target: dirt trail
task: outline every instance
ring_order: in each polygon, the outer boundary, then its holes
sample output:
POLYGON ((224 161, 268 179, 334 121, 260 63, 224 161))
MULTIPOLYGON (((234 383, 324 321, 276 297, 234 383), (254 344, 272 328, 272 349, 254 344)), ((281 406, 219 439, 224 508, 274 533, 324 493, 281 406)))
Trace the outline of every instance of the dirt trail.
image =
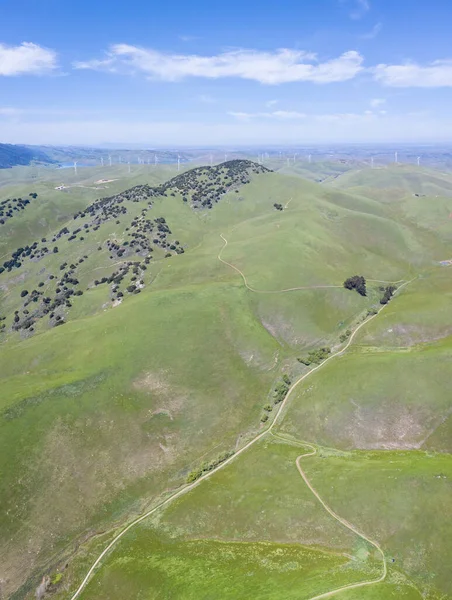
MULTIPOLYGON (((85 577, 69 600, 77 600, 95 570, 105 556, 129 530, 174 500, 187 493, 228 465, 266 435, 272 431, 296 387, 307 378, 330 361, 346 352, 359 330, 382 312, 388 304, 382 306, 376 314, 369 317, 355 328, 343 349, 331 355, 324 361, 297 379, 290 387, 284 400, 280 405, 270 426, 251 440, 234 454, 211 471, 202 476, 194 482, 183 487, 158 504, 153 508, 134 520, 115 536, 94 562, 88 571, 85 577)), ((331 596, 343 590, 369 585, 383 581, 387 573, 387 567, 385 557, 379 545, 357 531, 352 525, 334 513, 310 484, 299 464, 299 460, 308 455, 301 455, 297 460, 297 467, 306 484, 322 505, 333 517, 367 541, 381 552, 384 563, 383 575, 377 580, 352 584, 306 600, 320 600, 331 596)), ((221 235, 225 243, 218 255, 219 260, 232 268, 240 274, 247 288, 254 292, 260 292, 248 286, 245 276, 239 269, 221 258, 221 253, 227 245, 227 240, 221 235)), ((398 294, 401 289, 415 279, 404 282, 396 291, 394 296, 398 294)), ((292 291, 296 289, 313 289, 303 287, 277 291, 269 293, 280 293, 284 291, 292 291)), ((309 456, 316 453, 315 447, 310 444, 305 445, 315 449, 309 456)), ((329 287, 343 287, 341 286, 325 286, 329 287)))
MULTIPOLYGON (((223 234, 219 234, 224 243, 218 255, 218 259, 224 264, 235 270, 241 277, 246 288, 254 293, 269 294, 275 294, 296 291, 303 290, 322 289, 343 288, 343 285, 323 285, 305 286, 275 290, 258 290, 250 286, 247 281, 246 277, 240 269, 222 258, 221 256, 228 244, 228 241, 223 234)), ((368 279, 366 281, 372 282, 390 284, 397 284, 402 283, 406 280, 391 281, 368 279)), ((290 203, 290 199, 286 206, 290 203)))
POLYGON ((290 198, 288 202, 285 204, 284 209, 287 209, 289 205, 293 198, 290 198))
POLYGON ((327 285, 309 286, 305 286, 290 288, 279 290, 258 290, 250 286, 247 281, 246 277, 242 271, 237 267, 221 258, 221 255, 227 246, 228 242, 226 238, 221 233, 220 236, 224 242, 224 245, 221 249, 218 255, 218 259, 224 264, 235 270, 242 277, 245 287, 249 290, 255 293, 270 294, 274 294, 295 291, 301 290, 318 289, 338 288, 342 288, 344 286, 338 285, 327 285))
POLYGON ((318 600, 330 597, 342 591, 376 584, 384 581, 387 575, 387 563, 385 555, 382 549, 378 543, 362 533, 353 525, 333 511, 326 502, 322 499, 320 495, 310 482, 300 464, 301 459, 313 456, 317 454, 317 448, 309 443, 303 442, 298 442, 274 433, 270 431, 271 435, 278 439, 294 444, 311 448, 311 451, 303 454, 297 457, 296 464, 298 470, 306 485, 326 511, 338 522, 374 547, 378 552, 382 559, 383 570, 381 575, 377 579, 367 580, 343 586, 308 599, 311 600, 318 600))

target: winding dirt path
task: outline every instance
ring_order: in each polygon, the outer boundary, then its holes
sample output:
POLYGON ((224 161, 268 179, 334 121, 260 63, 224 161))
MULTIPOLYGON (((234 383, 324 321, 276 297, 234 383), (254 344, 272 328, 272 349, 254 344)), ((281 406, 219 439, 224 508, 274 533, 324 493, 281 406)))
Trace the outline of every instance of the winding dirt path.
MULTIPOLYGON (((271 425, 253 438, 234 454, 211 471, 202 476, 194 482, 185 486, 127 525, 123 530, 118 533, 96 559, 70 600, 75 600, 79 597, 95 570, 106 555, 128 531, 150 516, 176 499, 187 493, 228 465, 252 446, 269 433, 273 435, 272 431, 284 410, 293 392, 297 386, 330 361, 346 352, 359 330, 382 312, 389 304, 382 306, 376 314, 369 317, 355 328, 344 347, 330 356, 324 361, 301 376, 292 384, 277 411, 271 425)), ((379 545, 362 534, 346 521, 333 512, 312 486, 301 468, 299 461, 303 457, 315 455, 316 451, 315 447, 310 443, 302 444, 314 449, 311 453, 302 455, 297 458, 297 467, 301 475, 311 491, 329 514, 341 523, 374 546, 382 554, 384 567, 381 577, 377 580, 370 580, 335 589, 329 592, 307 599, 308 600, 320 600, 331 596, 344 590, 371 585, 383 581, 387 574, 387 568, 385 556, 379 545)), ((247 288, 251 291, 259 293, 278 293, 300 289, 314 289, 305 287, 269 292, 261 292, 248 286, 245 276, 239 269, 221 258, 221 253, 227 245, 227 241, 222 234, 221 237, 225 243, 217 256, 220 261, 232 268, 240 274, 247 288)), ((405 286, 412 282, 414 279, 405 282, 395 291, 394 296, 405 286)), ((341 286, 319 286, 323 287, 343 287, 341 286)))
POLYGON ((275 294, 302 290, 317 289, 341 288, 344 286, 338 285, 327 285, 309 286, 305 286, 290 288, 279 290, 258 290, 251 287, 248 283, 245 275, 239 268, 223 259, 221 255, 227 246, 228 242, 226 238, 221 233, 220 235, 224 243, 224 244, 219 253, 217 258, 224 264, 235 270, 242 277, 245 287, 249 290, 255 293, 268 294, 275 294))
POLYGON ((381 547, 378 543, 359 531, 356 527, 333 511, 324 500, 310 482, 307 476, 303 470, 300 463, 301 459, 313 456, 317 454, 317 448, 309 443, 303 442, 298 442, 274 433, 270 431, 272 436, 290 443, 308 447, 311 451, 298 456, 296 460, 296 465, 298 470, 306 485, 326 511, 337 521, 359 537, 367 542, 375 548, 381 556, 383 568, 382 573, 378 578, 370 580, 366 580, 352 584, 346 585, 310 598, 309 600, 319 600, 324 598, 328 598, 338 593, 343 591, 381 583, 387 577, 387 563, 385 555, 381 547))

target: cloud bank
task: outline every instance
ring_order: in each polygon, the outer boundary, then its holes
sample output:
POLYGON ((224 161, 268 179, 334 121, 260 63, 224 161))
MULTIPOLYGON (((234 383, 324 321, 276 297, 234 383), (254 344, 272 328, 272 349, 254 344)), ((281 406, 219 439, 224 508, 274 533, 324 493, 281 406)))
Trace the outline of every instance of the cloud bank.
POLYGON ((204 56, 193 54, 172 54, 125 44, 118 44, 111 47, 104 58, 74 63, 75 69, 90 69, 124 73, 142 73, 150 78, 166 81, 176 81, 190 77, 197 77, 214 79, 230 77, 256 81, 263 84, 272 85, 293 82, 307 81, 319 84, 346 81, 352 79, 362 70, 363 57, 356 51, 350 50, 335 58, 323 62, 319 61, 314 53, 284 48, 269 52, 255 50, 237 49, 210 56, 204 56))
POLYGON ((423 87, 427 88, 442 87, 452 87, 452 59, 446 59, 432 62, 425 66, 414 63, 408 63, 400 65, 395 65, 379 64, 373 70, 376 81, 386 86, 399 87, 423 87))
POLYGON ((49 73, 57 68, 57 56, 55 52, 30 42, 24 42, 17 46, 8 46, 0 43, 0 76, 14 76, 27 74, 40 75, 49 73))

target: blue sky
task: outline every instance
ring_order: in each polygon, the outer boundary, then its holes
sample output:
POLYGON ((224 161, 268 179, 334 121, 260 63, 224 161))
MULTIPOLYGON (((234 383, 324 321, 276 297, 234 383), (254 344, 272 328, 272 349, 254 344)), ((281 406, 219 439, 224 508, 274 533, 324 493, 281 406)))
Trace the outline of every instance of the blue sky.
POLYGON ((135 143, 149 146, 291 144, 346 142, 427 142, 452 140, 452 49, 450 41, 452 2, 445 0, 281 0, 182 1, 158 2, 151 0, 118 1, 0 0, 0 142, 18 143, 75 144, 135 143))

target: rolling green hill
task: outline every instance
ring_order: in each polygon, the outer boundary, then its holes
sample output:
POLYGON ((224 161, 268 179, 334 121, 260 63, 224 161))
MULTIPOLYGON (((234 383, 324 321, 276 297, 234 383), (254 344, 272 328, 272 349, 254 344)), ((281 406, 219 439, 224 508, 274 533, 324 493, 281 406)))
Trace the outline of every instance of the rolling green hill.
POLYGON ((295 160, 291 157, 278 159, 269 159, 266 163, 270 168, 283 174, 301 177, 305 179, 319 183, 329 183, 339 176, 357 168, 357 163, 350 161, 344 161, 322 160, 316 159, 310 163, 306 157, 297 157, 297 154, 295 160))
POLYGON ((437 517, 428 507, 430 484, 435 502, 445 507, 450 468, 450 400, 447 387, 450 358, 450 270, 439 263, 452 257, 452 222, 442 219, 448 203, 431 209, 420 202, 425 198, 406 195, 396 206, 375 197, 273 171, 250 161, 238 160, 176 173, 174 167, 140 168, 130 174, 125 166, 62 172, 46 171, 33 181, 26 172, 0 189, 7 217, 1 225, 0 298, 0 472, 0 534, 3 553, 0 570, 4 593, 11 598, 32 598, 43 577, 40 597, 71 598, 97 557, 125 524, 181 490, 193 477, 212 473, 195 488, 130 530, 106 556, 81 593, 80 598, 207 598, 214 587, 221 598, 311 598, 343 586, 369 581, 371 585, 341 592, 343 598, 434 598, 452 594, 447 578, 448 541, 443 536, 448 511, 437 517), (303 441, 319 447, 317 456, 303 459, 307 474, 328 505, 381 545, 389 570, 381 584, 382 560, 376 546, 329 514, 300 477, 294 460, 307 451, 303 441), (298 360, 325 346, 333 358, 316 372, 298 360), (368 280, 365 297, 342 286, 345 279, 358 273, 368 280), (378 316, 382 294, 391 281, 400 290, 378 316), (289 441, 264 434, 281 407, 274 431, 289 437, 289 441), (406 489, 414 491, 404 530, 403 509, 406 489), (370 463, 375 473, 375 495, 371 497, 366 468, 370 463), (424 510, 426 523, 416 524, 424 510))
POLYGON ((340 175, 329 183, 335 187, 342 189, 347 189, 357 194, 368 196, 380 200, 389 202, 410 195, 435 197, 436 196, 452 196, 452 178, 450 174, 422 167, 418 167, 411 165, 394 164, 384 167, 350 170, 340 175))

